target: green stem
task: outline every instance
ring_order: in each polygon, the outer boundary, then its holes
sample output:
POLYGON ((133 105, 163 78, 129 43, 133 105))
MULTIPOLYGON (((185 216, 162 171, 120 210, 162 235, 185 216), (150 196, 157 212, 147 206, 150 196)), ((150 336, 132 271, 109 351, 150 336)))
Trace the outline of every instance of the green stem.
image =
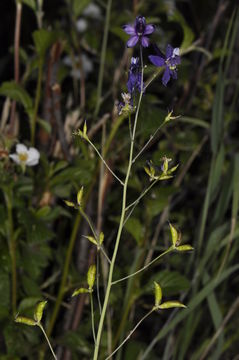
POLYGON ((99 278, 100 274, 99 267, 99 254, 97 251, 96 258, 96 271, 97 269, 96 276, 96 285, 97 293, 97 297, 99 309, 100 316, 101 315, 102 309, 101 301, 100 297, 99 284, 99 278))
POLYGON ((12 289, 12 311, 14 317, 16 314, 17 292, 17 281, 16 260, 16 241, 14 237, 13 225, 12 204, 12 194, 11 190, 5 193, 5 199, 7 208, 8 220, 8 238, 9 250, 11 259, 11 263, 12 289))
POLYGON ((93 225, 90 219, 81 206, 79 208, 80 213, 84 218, 88 224, 90 228, 95 239, 98 240, 98 237, 95 230, 93 225))
POLYGON ((31 143, 33 147, 35 143, 35 139, 36 125, 38 112, 41 95, 41 89, 43 70, 43 57, 39 58, 38 66, 39 66, 38 72, 38 76, 36 93, 34 109, 32 121, 31 132, 31 143))
POLYGON ((94 317, 94 311, 93 300, 92 291, 90 294, 91 311, 91 317, 92 327, 92 331, 94 342, 95 344, 96 340, 95 330, 94 317))
POLYGON ((109 273, 107 285, 104 302, 98 328, 97 337, 95 347, 93 360, 97 360, 98 358, 100 343, 103 329, 104 321, 109 300, 110 293, 112 285, 112 281, 115 263, 119 245, 123 228, 126 210, 127 190, 132 164, 135 136, 140 107, 143 93, 143 70, 142 53, 142 49, 140 46, 141 63, 142 67, 141 82, 141 89, 140 93, 139 100, 136 112, 134 125, 132 135, 130 150, 128 167, 124 183, 123 192, 121 213, 120 222, 117 235, 113 254, 109 270, 109 273))
POLYGON ((98 81, 97 92, 97 100, 94 114, 95 118, 98 115, 101 103, 101 99, 103 82, 104 69, 105 65, 106 52, 108 36, 109 29, 110 15, 111 10, 112 0, 108 0, 107 5, 106 11, 106 15, 104 31, 102 46, 101 52, 100 65, 98 81))
POLYGON ((127 211, 133 206, 138 204, 139 202, 148 192, 159 180, 160 179, 157 179, 153 181, 150 185, 150 186, 146 188, 136 200, 126 207, 126 211, 127 211))
POLYGON ((165 251, 146 265, 140 269, 133 273, 127 276, 112 282, 112 285, 114 285, 125 280, 130 278, 143 271, 153 264, 155 262, 167 254, 173 251, 173 248, 171 247, 165 251))
POLYGON ((112 356, 113 355, 125 344, 136 330, 143 321, 156 310, 153 308, 140 320, 130 332, 129 334, 117 348, 104 360, 106 360, 110 359, 112 356))
POLYGON ((46 339, 50 349, 55 360, 57 360, 56 354, 55 354, 51 345, 48 337, 43 327, 39 322, 38 325, 43 333, 46 339))

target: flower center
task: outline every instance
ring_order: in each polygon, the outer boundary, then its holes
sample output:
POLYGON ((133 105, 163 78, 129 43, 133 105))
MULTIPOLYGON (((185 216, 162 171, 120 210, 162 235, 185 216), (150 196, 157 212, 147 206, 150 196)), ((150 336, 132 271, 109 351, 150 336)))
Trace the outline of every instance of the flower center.
POLYGON ((26 162, 28 158, 28 154, 26 153, 20 153, 18 156, 20 161, 22 162, 26 162))
POLYGON ((168 66, 170 70, 176 70, 176 65, 173 65, 170 58, 165 61, 165 62, 167 66, 168 66))
POLYGON ((144 17, 138 17, 136 23, 136 31, 138 36, 142 36, 144 34, 145 28, 145 21, 144 17))

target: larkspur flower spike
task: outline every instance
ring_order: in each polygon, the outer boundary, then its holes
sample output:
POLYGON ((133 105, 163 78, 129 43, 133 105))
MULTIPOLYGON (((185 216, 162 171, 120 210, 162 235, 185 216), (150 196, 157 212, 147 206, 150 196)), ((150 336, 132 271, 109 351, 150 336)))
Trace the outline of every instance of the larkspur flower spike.
POLYGON ((149 45, 149 40, 148 35, 152 34, 155 30, 155 26, 151 24, 146 24, 146 22, 145 17, 141 16, 137 16, 134 25, 125 25, 124 24, 123 29, 129 36, 130 34, 130 38, 127 42, 127 47, 134 47, 138 42, 144 47, 148 47, 149 45))
POLYGON ((169 81, 172 76, 173 79, 177 79, 177 65, 179 65, 181 61, 179 54, 179 48, 174 48, 170 45, 167 45, 166 51, 166 55, 164 56, 158 48, 156 46, 155 48, 157 55, 150 55, 149 58, 152 63, 157 67, 161 67, 165 66, 165 70, 162 78, 162 82, 165 87, 169 81))

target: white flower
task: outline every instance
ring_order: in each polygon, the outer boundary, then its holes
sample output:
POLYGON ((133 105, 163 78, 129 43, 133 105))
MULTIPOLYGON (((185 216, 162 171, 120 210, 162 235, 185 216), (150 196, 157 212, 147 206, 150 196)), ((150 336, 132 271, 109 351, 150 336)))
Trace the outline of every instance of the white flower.
POLYGON ((76 27, 78 32, 80 33, 84 32, 87 28, 88 24, 86 20, 81 18, 82 19, 78 19, 76 23, 76 27))
POLYGON ((84 8, 83 15, 86 16, 97 19, 101 18, 101 11, 99 6, 93 3, 89 4, 85 9, 84 8))
POLYGON ((16 147, 16 153, 14 154, 9 155, 12 160, 18 164, 24 167, 27 166, 34 166, 38 164, 40 156, 40 154, 38 150, 32 147, 29 148, 29 149, 23 144, 17 144, 16 147))

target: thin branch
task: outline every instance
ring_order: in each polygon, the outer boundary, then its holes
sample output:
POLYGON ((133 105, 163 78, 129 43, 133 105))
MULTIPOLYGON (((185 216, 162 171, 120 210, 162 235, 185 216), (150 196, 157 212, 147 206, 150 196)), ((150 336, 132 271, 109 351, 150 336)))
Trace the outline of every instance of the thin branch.
POLYGON ((153 264, 155 262, 165 255, 173 251, 173 248, 171 247, 165 251, 158 256, 150 262, 140 269, 133 273, 127 276, 112 282, 112 285, 114 285, 125 280, 134 276, 143 271, 153 264))
POLYGON ((106 360, 110 359, 112 356, 113 355, 126 343, 135 331, 144 320, 155 310, 153 309, 151 309, 136 325, 130 332, 129 334, 117 348, 104 360, 106 360))
POLYGON ((88 137, 87 139, 88 143, 92 146, 95 151, 102 161, 107 168, 114 177, 119 181, 122 186, 124 186, 124 184, 122 180, 116 175, 106 162, 98 150, 95 146, 88 137))

